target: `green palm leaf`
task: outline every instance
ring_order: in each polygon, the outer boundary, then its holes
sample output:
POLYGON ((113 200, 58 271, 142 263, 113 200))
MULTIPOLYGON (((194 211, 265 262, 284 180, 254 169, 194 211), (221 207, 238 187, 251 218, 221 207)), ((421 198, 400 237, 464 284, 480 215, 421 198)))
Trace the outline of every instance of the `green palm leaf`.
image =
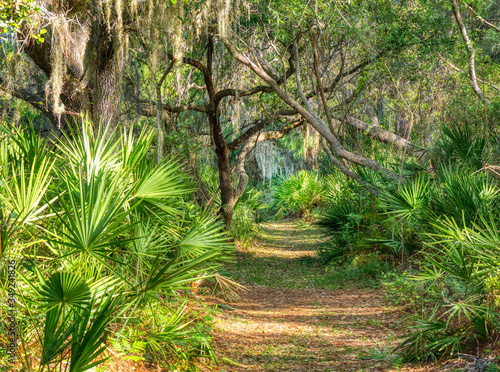
POLYGON ((420 220, 426 217, 430 214, 430 200, 432 188, 429 176, 419 175, 411 182, 400 186, 399 190, 383 191, 380 196, 381 200, 381 206, 387 210, 387 214, 412 222, 420 220))
POLYGON ((47 312, 44 327, 44 333, 42 345, 42 352, 40 364, 43 365, 59 362, 63 359, 63 355, 71 343, 70 336, 73 332, 74 326, 72 322, 72 312, 67 312, 65 316, 62 307, 57 307, 47 312))
POLYGON ((137 180, 135 188, 134 197, 154 206, 170 214, 179 214, 179 208, 172 204, 172 199, 187 195, 194 190, 193 189, 179 170, 180 166, 171 161, 167 161, 153 168, 152 161, 135 176, 137 180))
POLYGON ((107 333, 106 328, 114 317, 114 313, 117 305, 117 301, 113 299, 113 295, 109 294, 106 300, 99 303, 97 311, 93 318, 91 318, 92 310, 93 306, 96 302, 95 297, 85 311, 82 317, 75 318, 76 325, 73 329, 72 338, 72 344, 70 360, 70 372, 82 372, 104 362, 107 358, 96 360, 106 349, 105 342, 107 338, 107 333))
POLYGON ((203 216, 194 222, 179 243, 179 254, 181 257, 192 258, 199 256, 208 252, 222 252, 225 250, 231 249, 231 247, 228 243, 222 222, 217 220, 214 216, 203 216))
POLYGON ((42 218, 42 212, 48 207, 49 203, 40 205, 51 182, 51 173, 55 163, 45 158, 39 161, 35 157, 35 161, 31 166, 26 164, 22 158, 21 160, 18 174, 17 169, 13 163, 12 168, 12 177, 9 179, 0 179, 2 186, 0 189, 0 200, 10 212, 13 216, 18 217, 19 222, 30 224, 42 218))
POLYGON ((100 124, 95 134, 92 124, 88 119, 83 119, 80 130, 71 130, 71 137, 65 133, 64 134, 66 141, 59 141, 58 146, 61 151, 66 163, 69 168, 64 170, 67 171, 71 170, 75 179, 81 178, 82 167, 87 175, 95 175, 105 172, 113 172, 118 166, 118 157, 119 155, 118 148, 120 141, 114 140, 110 140, 114 135, 114 133, 108 133, 109 126, 104 129, 100 124))
MULTIPOLYGON (((106 257, 108 254, 107 247, 123 245, 127 241, 130 225, 125 221, 137 205, 127 208, 126 200, 132 191, 123 190, 123 178, 117 176, 109 181, 103 172, 96 175, 90 175, 86 181, 82 177, 79 181, 79 189, 68 192, 66 198, 61 198, 61 204, 62 212, 55 210, 59 221, 66 229, 66 233, 62 230, 49 240, 69 247, 77 251, 95 254, 106 257), (125 238, 118 239, 122 234, 125 238)), ((66 180, 66 188, 71 190, 72 186, 69 180, 66 180)))
POLYGON ((46 306, 50 308, 58 306, 72 306, 81 307, 86 305, 90 300, 90 291, 88 286, 83 279, 74 274, 67 272, 61 272, 59 273, 54 273, 42 286, 39 292, 41 302, 46 306))

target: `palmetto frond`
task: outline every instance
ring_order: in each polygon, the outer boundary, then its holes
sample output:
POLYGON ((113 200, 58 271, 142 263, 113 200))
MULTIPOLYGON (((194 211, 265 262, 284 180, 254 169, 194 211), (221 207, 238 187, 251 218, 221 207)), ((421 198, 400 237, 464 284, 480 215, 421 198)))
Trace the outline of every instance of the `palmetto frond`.
POLYGON ((51 309, 58 306, 64 307, 69 306, 83 307, 89 303, 91 294, 88 286, 83 279, 74 274, 67 272, 63 272, 59 273, 54 273, 42 286, 39 292, 40 298, 40 302, 45 306, 51 309))
POLYGON ((81 178, 77 189, 73 189, 73 185, 66 178, 66 187, 68 191, 64 198, 60 198, 61 211, 54 210, 61 225, 65 226, 66 230, 53 234, 51 241, 67 246, 78 252, 86 252, 103 256, 107 256, 106 249, 124 243, 122 239, 117 238, 121 236, 127 237, 130 228, 126 220, 135 207, 125 207, 127 198, 131 195, 131 191, 123 189, 123 180, 119 175, 109 180, 103 172, 95 175, 89 175, 86 180, 81 178))
POLYGON ((432 189, 431 181, 429 177, 422 174, 418 176, 411 182, 400 185, 399 190, 392 190, 383 192, 380 197, 382 208, 386 209, 388 215, 411 222, 420 218, 426 217, 431 211, 430 204, 432 189))
POLYGON ((42 217, 42 212, 48 208, 48 203, 42 204, 43 199, 52 179, 52 171, 54 167, 54 162, 46 158, 39 160, 35 158, 31 166, 27 164, 21 159, 19 169, 12 165, 11 175, 9 179, 4 178, 0 180, 0 201, 11 215, 11 217, 18 218, 18 222, 31 224, 42 217))

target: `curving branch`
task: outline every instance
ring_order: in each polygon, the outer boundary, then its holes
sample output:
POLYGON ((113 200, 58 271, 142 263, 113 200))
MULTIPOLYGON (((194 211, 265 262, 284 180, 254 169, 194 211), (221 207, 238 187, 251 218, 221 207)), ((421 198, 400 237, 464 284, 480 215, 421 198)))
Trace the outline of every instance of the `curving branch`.
POLYGON ((280 130, 264 132, 259 136, 259 142, 267 140, 270 140, 279 139, 283 137, 290 132, 296 128, 303 125, 306 121, 302 118, 300 118, 300 119, 293 122, 286 126, 280 130))
MULTIPOLYGON (((167 103, 163 103, 161 107, 164 110, 173 113, 181 113, 187 111, 196 111, 206 113, 208 109, 207 109, 206 105, 200 105, 189 103, 177 106, 173 106, 167 103)), ((155 116, 157 111, 156 103, 148 100, 139 100, 136 102, 140 103, 138 110, 140 115, 151 117, 155 116)))
POLYGON ((58 118, 54 114, 53 107, 48 101, 43 93, 39 94, 33 93, 26 89, 13 85, 7 86, 5 80, 0 76, 0 90, 7 94, 9 94, 16 98, 20 99, 31 105, 34 108, 39 111, 49 119, 54 125, 58 125, 58 118))
POLYGON ((395 146, 395 147, 408 153, 414 152, 418 148, 413 144, 404 138, 382 128, 377 125, 372 125, 367 123, 352 116, 348 116, 341 120, 343 120, 346 123, 352 128, 361 132, 386 144, 395 146))
MULTIPOLYGON (((466 74, 466 72, 460 69, 448 60, 447 60, 440 54, 439 56, 442 61, 444 62, 454 70, 460 73, 465 74, 466 74)), ((500 87, 497 86, 482 79, 478 78, 477 79, 478 81, 491 87, 498 91, 500 91, 500 87)))
POLYGON ((163 148, 164 140, 163 131, 161 125, 162 119, 163 121, 162 98, 161 88, 164 81, 173 68, 175 62, 171 61, 171 62, 156 85, 156 121, 158 133, 158 144, 157 163, 160 163, 163 157, 163 148))
POLYGON ((475 10, 470 6, 466 3, 463 3, 463 4, 470 12, 473 15, 480 21, 484 24, 490 28, 494 29, 495 31, 500 32, 500 28, 493 24, 489 22, 479 15, 476 10, 475 10))
MULTIPOLYGON (((258 143, 263 141, 281 138, 294 129, 304 124, 305 120, 303 118, 291 123, 280 130, 259 133, 259 132, 254 133, 246 138, 242 145, 238 154, 236 164, 234 168, 234 172, 238 180, 238 183, 233 195, 234 204, 239 199, 245 190, 248 183, 248 176, 244 168, 246 157, 258 143)), ((244 134, 240 138, 246 135, 249 131, 244 134)))
MULTIPOLYGON (((191 58, 185 57, 182 58, 182 63, 190 65, 202 72, 206 87, 208 93, 211 98, 215 96, 216 93, 212 78, 211 71, 208 66, 212 64, 210 56, 212 55, 209 51, 207 61, 207 67, 200 62, 191 58)), ((167 55, 171 61, 175 62, 175 57, 171 54, 167 55)), ((209 49, 211 44, 209 43, 209 49)))
POLYGON ((462 19, 457 0, 450 0, 457 25, 458 25, 460 32, 469 52, 469 56, 470 82, 473 89, 476 94, 482 99, 484 99, 484 94, 478 85, 478 81, 476 73, 475 62, 475 50, 469 37, 466 29, 462 19))
MULTIPOLYGON (((323 120, 311 109, 310 105, 302 92, 302 98, 303 102, 306 107, 303 106, 280 88, 276 81, 269 76, 260 66, 249 58, 246 54, 242 53, 231 43, 227 37, 221 37, 222 40, 229 52, 241 63, 246 66, 267 83, 285 103, 295 110, 323 136, 332 146, 337 156, 357 164, 367 167, 376 171, 380 171, 385 177, 396 180, 400 177, 384 167, 377 162, 346 150, 341 144, 334 134, 330 132, 323 120)), ((299 86, 300 81, 296 82, 299 86)), ((296 75, 298 66, 296 67, 296 75)))
POLYGON ((237 138, 228 144, 228 149, 231 151, 237 150, 239 147, 251 137, 257 133, 270 124, 271 124, 271 121, 267 120, 260 120, 256 121, 252 127, 251 127, 237 138))
POLYGON ((230 96, 237 97, 242 97, 249 96, 264 92, 267 93, 273 93, 273 90, 268 86, 264 86, 260 85, 262 86, 257 86, 252 88, 239 90, 240 89, 234 89, 230 88, 221 90, 216 93, 213 99, 217 105, 223 98, 230 96))
POLYGON ((328 147, 326 141, 323 137, 321 141, 322 146, 330 161, 342 171, 346 175, 362 185, 371 193, 374 195, 378 195, 379 191, 366 182, 360 178, 357 174, 346 167, 336 158, 328 147))

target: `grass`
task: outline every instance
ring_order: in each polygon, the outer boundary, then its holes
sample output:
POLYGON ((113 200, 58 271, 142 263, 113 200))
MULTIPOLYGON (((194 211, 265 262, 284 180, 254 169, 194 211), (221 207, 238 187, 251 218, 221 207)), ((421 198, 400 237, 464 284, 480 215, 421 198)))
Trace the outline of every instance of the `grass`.
POLYGON ((262 227, 259 239, 250 247, 242 247, 238 250, 236 262, 225 266, 225 274, 240 283, 247 285, 265 286, 271 288, 302 289, 328 289, 333 290, 346 287, 367 288, 378 288, 381 273, 387 271, 383 264, 377 263, 369 264, 362 266, 348 265, 337 267, 325 267, 316 259, 317 249, 325 240, 321 230, 310 224, 307 229, 302 229, 303 223, 288 222, 281 224, 267 224, 262 227))
POLYGON ((313 225, 303 228, 303 224, 288 221, 281 223, 267 223, 262 225, 261 235, 255 245, 238 248, 237 261, 226 265, 224 274, 248 287, 248 291, 242 293, 241 298, 226 302, 221 315, 216 317, 214 336, 216 350, 220 351, 222 358, 226 357, 238 364, 224 364, 212 371, 324 371, 341 370, 350 371, 377 370, 379 363, 387 371, 392 370, 390 359, 360 359, 363 354, 377 353, 377 346, 393 344, 395 334, 402 331, 394 328, 394 322, 398 317, 382 298, 381 291, 377 288, 381 265, 350 265, 338 268, 326 268, 316 260, 317 249, 325 240, 322 232, 313 225))

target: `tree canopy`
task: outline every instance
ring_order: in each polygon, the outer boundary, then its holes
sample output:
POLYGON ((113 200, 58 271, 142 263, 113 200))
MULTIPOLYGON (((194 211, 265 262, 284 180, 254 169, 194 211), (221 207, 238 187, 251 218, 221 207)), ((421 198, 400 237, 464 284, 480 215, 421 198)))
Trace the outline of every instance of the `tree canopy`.
POLYGON ((444 1, 317 1, 311 2, 217 1, 147 2, 112 0, 88 2, 70 1, 45 2, 35 1, 6 2, 1 14, 3 34, 0 85, 4 96, 3 113, 12 116, 20 104, 5 104, 16 99, 27 103, 44 115, 55 129, 66 130, 76 116, 88 115, 91 121, 115 127, 135 123, 154 123, 158 132, 158 161, 167 148, 174 151, 184 148, 179 142, 197 139, 200 145, 208 133, 217 159, 223 214, 227 222, 231 220, 232 209, 248 183, 244 160, 258 142, 282 137, 304 125, 322 137, 321 144, 329 160, 344 173, 378 194, 377 188, 358 177, 351 165, 366 167, 396 181, 400 176, 369 154, 360 142, 360 134, 401 154, 419 154, 433 135, 433 126, 443 115, 443 106, 453 101, 456 92, 476 95, 470 99, 488 110, 497 100, 497 27, 494 20, 499 10, 491 2, 444 1))

